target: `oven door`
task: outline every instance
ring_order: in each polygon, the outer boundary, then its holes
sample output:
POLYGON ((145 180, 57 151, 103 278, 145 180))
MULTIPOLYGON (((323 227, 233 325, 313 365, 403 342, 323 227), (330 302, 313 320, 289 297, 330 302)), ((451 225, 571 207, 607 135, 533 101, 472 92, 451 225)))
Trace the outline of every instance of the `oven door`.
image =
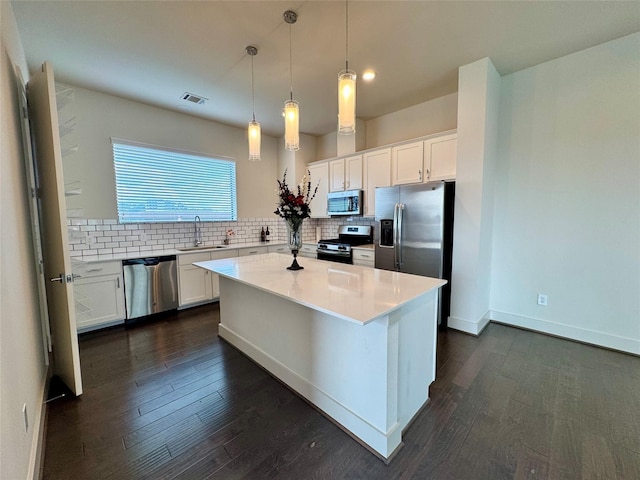
POLYGON ((347 253, 329 253, 325 250, 317 249, 317 260, 324 260, 348 264, 353 264, 351 252, 347 253))

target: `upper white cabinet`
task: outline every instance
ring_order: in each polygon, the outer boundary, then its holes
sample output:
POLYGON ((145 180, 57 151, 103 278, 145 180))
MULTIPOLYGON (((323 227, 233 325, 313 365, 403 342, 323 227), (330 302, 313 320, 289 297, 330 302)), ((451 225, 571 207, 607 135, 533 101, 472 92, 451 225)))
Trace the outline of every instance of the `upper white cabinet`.
POLYGON ((318 187, 315 198, 310 202, 311 214, 311 218, 327 218, 327 196, 329 189, 329 166, 327 161, 319 164, 310 165, 308 168, 310 174, 312 186, 313 189, 317 183, 318 187))
POLYGON ((329 191, 332 192, 363 189, 363 160, 362 155, 356 155, 354 156, 337 159, 329 162, 329 172, 330 182, 329 191))
POLYGON ((423 164, 424 154, 424 141, 410 143, 392 147, 392 184, 397 185, 415 183, 419 183, 423 181, 424 168, 423 164))
POLYGON ((424 153, 425 181, 431 181, 455 179, 456 175, 457 139, 457 134, 450 134, 429 139, 424 141, 424 153))
POLYGON ((391 148, 382 148, 382 149, 371 151, 363 154, 364 186, 364 211, 363 215, 371 217, 375 215, 375 187, 385 187, 391 185, 391 148))
POLYGON ((392 147, 392 185, 398 185, 455 179, 456 173, 457 133, 437 136, 424 140, 403 144, 392 147))
POLYGON ((345 191, 345 160, 341 158, 329 162, 329 192, 345 191))
POLYGON ((363 155, 357 155, 355 156, 347 157, 344 159, 345 165, 345 190, 358 190, 363 189, 363 155))

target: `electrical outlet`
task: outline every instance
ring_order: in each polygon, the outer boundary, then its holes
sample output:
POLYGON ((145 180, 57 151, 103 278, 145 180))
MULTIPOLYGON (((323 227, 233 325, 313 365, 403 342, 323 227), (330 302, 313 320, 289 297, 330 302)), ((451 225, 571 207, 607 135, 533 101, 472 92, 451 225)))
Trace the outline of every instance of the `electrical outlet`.
POLYGON ((28 404, 24 403, 22 409, 23 418, 24 422, 25 432, 28 432, 28 427, 29 425, 28 422, 27 405, 28 404))
POLYGON ((548 298, 546 294, 538 294, 537 299, 537 304, 543 306, 547 306, 548 302, 548 298))

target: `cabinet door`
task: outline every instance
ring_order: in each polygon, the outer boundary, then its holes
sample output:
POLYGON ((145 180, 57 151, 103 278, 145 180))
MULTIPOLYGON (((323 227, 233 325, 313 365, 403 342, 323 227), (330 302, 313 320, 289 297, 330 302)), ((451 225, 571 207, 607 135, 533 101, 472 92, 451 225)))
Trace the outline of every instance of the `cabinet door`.
POLYGON ((329 162, 329 192, 344 191, 345 189, 345 159, 338 159, 329 162))
POLYGON ((329 190, 329 170, 328 163, 326 162, 321 164, 311 165, 307 168, 310 172, 312 188, 315 188, 316 183, 319 186, 315 197, 310 204, 311 210, 311 218, 328 218, 327 211, 327 194, 329 190))
POLYGON ((426 173, 425 177, 425 181, 435 181, 440 180, 455 179, 456 175, 457 139, 457 134, 450 134, 424 141, 424 152, 426 173))
POLYGON ((424 169, 423 164, 423 142, 421 141, 394 147, 392 149, 392 185, 418 183, 422 182, 424 169))
POLYGON ((346 183, 345 190, 358 190, 363 189, 363 159, 361 154, 356 156, 348 157, 344 160, 345 164, 345 175, 346 183))
POLYGON ((212 274, 207 270, 191 265, 182 265, 179 269, 179 305, 182 306, 210 301, 214 298, 212 288, 212 274))
POLYGON ((110 274, 76 279, 74 283, 74 294, 76 298, 75 306, 78 332, 88 331, 98 327, 121 322, 125 319, 125 306, 122 274, 110 274))
POLYGON ((375 215, 375 187, 386 187, 391 185, 391 149, 385 148, 366 153, 363 157, 364 177, 365 182, 364 186, 365 192, 364 204, 365 208, 364 215, 372 217, 375 215))
POLYGON ((299 251, 298 256, 310 258, 316 258, 317 245, 315 244, 308 244, 304 243, 302 246, 301 250, 299 251))

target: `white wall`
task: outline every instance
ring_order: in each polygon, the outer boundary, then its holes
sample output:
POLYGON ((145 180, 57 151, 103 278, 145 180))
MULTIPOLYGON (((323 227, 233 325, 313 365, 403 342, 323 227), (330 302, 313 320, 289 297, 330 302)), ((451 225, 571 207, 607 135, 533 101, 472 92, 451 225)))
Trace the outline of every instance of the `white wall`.
POLYGON ((65 157, 65 183, 70 180, 80 181, 83 195, 67 198, 67 208, 84 208, 84 218, 117 218, 112 154, 110 136, 151 144, 228 157, 237 161, 238 218, 267 217, 272 213, 274 185, 264 179, 276 180, 278 166, 277 139, 263 134, 261 144, 261 162, 248 162, 248 147, 246 130, 143 104, 118 97, 73 86, 75 92, 74 101, 60 111, 60 123, 75 116, 77 127, 71 134, 62 139, 63 146, 78 145, 78 152, 65 157))
POLYGON ((506 76, 502 80, 498 161, 496 178, 491 301, 491 319, 640 354, 640 33, 631 35, 506 76), (537 306, 536 293, 548 294, 548 307, 537 306))
POLYGON ((21 126, 18 104, 18 85, 15 78, 15 68, 19 67, 26 81, 28 80, 24 52, 18 36, 12 10, 9 2, 0 2, 1 29, 0 54, 0 221, 2 228, 0 243, 0 479, 18 479, 31 478, 34 473, 37 445, 40 433, 40 415, 46 380, 46 369, 42 339, 42 331, 33 253, 26 179, 23 156, 21 126), (30 427, 25 431, 22 415, 22 405, 26 404, 30 427))
MULTIPOLYGON (((379 117, 365 121, 358 120, 355 142, 356 151, 369 149, 444 131, 456 129, 457 121, 458 94, 454 93, 419 104, 379 117)), ((348 146, 338 146, 338 144, 345 141, 335 131, 318 138, 316 160, 320 160, 332 158, 343 154, 338 150, 351 152, 348 146)))
POLYGON ((453 93, 376 118, 366 121, 366 149, 377 147, 435 133, 456 129, 457 125, 457 117, 458 93, 453 93))
POLYGON ((493 189, 495 173, 500 77, 490 59, 485 58, 459 68, 456 186, 451 292, 451 310, 448 326, 473 334, 479 334, 489 320, 491 264, 493 217, 493 189))

